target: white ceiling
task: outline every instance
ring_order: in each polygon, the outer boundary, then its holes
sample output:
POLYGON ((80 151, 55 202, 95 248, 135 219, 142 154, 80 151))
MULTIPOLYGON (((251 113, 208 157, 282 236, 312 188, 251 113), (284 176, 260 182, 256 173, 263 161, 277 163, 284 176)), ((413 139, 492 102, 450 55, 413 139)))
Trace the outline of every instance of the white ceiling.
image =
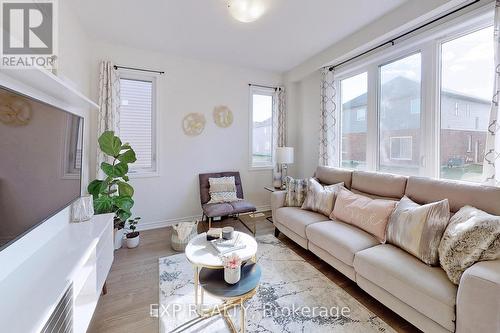
POLYGON ((72 4, 84 27, 92 38, 113 42, 133 47, 165 52, 175 55, 268 70, 287 71, 312 56, 402 4, 404 0, 268 0, 269 8, 259 20, 251 23, 240 23, 230 16, 224 0, 89 0, 82 1, 73 0, 72 4))

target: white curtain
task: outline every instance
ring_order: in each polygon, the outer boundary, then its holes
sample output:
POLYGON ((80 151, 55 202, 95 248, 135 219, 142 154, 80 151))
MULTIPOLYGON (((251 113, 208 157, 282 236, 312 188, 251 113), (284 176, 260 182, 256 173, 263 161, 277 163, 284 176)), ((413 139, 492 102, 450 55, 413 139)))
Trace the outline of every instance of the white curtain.
POLYGON ((486 183, 493 185, 500 186, 500 114, 499 110, 500 84, 500 0, 497 0, 495 8, 494 35, 494 50, 495 72, 494 94, 493 96, 490 114, 490 118, 487 135, 483 175, 486 183))
POLYGON ((321 68, 321 104, 319 146, 319 165, 326 166, 339 166, 339 158, 336 145, 338 144, 338 140, 336 131, 337 125, 337 116, 336 93, 334 74, 334 71, 327 68, 321 68))
MULTIPOLYGON (((116 135, 119 135, 120 95, 120 83, 118 74, 114 67, 113 63, 109 61, 102 61, 100 65, 99 84, 99 104, 100 108, 98 116, 98 127, 97 138, 104 132, 109 130, 114 131, 116 135)), ((105 156, 98 148, 97 157, 96 174, 98 178, 104 176, 100 169, 101 162, 107 161, 105 156)))
MULTIPOLYGON (((274 95, 273 102, 273 145, 274 149, 273 156, 276 156, 276 147, 286 147, 286 112, 285 91, 284 87, 277 87, 274 95)), ((274 162, 273 179, 273 185, 277 187, 281 186, 281 180, 282 166, 274 162)))

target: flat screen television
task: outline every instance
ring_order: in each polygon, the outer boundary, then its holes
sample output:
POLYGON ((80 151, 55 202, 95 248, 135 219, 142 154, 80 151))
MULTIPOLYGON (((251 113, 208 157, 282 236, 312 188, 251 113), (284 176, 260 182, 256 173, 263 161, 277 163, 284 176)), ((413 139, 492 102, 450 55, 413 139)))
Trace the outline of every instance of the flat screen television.
POLYGON ((81 193, 81 173, 83 138, 83 118, 53 106, 15 92, 0 86, 0 251, 43 222, 72 203, 81 193))

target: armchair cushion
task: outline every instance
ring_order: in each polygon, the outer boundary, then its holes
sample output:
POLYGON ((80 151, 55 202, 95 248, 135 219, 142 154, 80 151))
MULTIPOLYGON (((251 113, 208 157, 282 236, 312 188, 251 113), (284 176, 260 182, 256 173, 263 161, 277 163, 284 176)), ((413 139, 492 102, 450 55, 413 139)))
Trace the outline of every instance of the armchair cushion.
POLYGON ((230 215, 234 213, 234 207, 229 203, 214 203, 212 204, 206 204, 202 205, 202 209, 206 216, 209 217, 225 216, 230 215))
POLYGON ((230 204, 233 208, 233 213, 236 214, 252 212, 256 211, 256 207, 254 205, 247 201, 243 200, 239 200, 239 201, 230 202, 230 204))

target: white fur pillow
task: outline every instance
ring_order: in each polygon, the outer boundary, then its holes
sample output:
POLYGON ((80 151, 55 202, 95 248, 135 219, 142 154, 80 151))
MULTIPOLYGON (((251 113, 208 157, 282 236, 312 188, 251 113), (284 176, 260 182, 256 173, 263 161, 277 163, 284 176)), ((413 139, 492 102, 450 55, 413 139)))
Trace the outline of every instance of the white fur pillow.
POLYGON ((461 277, 464 271, 478 261, 493 260, 500 258, 500 216, 495 216, 473 207, 469 206, 464 206, 452 217, 439 246, 439 257, 441 266, 446 272, 449 278, 453 283, 458 285, 461 277))

